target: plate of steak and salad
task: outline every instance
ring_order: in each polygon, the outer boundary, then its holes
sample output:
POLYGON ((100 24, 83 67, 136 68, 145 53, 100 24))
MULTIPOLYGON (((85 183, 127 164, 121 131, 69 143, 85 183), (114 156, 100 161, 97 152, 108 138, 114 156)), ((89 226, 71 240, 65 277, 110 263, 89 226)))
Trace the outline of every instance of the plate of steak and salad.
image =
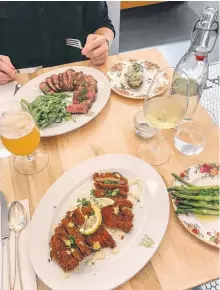
POLYGON ((98 115, 107 103, 110 96, 110 83, 103 73, 95 69, 89 67, 74 66, 70 67, 66 67, 47 72, 35 78, 22 87, 15 96, 22 104, 24 108, 28 110, 32 115, 41 131, 41 136, 44 137, 54 136, 66 133, 74 130, 86 124, 98 115))

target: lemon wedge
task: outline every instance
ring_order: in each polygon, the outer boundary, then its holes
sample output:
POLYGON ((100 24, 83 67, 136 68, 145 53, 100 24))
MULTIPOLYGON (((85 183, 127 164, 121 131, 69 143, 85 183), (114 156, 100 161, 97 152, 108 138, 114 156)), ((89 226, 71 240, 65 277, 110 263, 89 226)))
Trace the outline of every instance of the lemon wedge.
POLYGON ((93 198, 93 201, 98 208, 100 209, 107 206, 115 204, 114 203, 114 201, 112 199, 108 198, 93 198))
POLYGON ((100 209, 93 203, 91 203, 91 206, 95 214, 87 218, 83 226, 81 227, 79 231, 84 235, 90 235, 92 234, 98 229, 102 222, 102 215, 100 209))

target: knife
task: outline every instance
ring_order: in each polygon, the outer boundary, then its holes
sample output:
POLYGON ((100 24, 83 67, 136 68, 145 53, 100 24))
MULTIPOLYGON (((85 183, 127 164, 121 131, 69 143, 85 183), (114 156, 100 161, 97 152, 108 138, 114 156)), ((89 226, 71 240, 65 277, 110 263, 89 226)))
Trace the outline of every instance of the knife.
POLYGON ((8 283, 8 288, 9 290, 11 289, 10 268, 10 262, 9 247, 8 242, 9 238, 9 234, 10 230, 9 231, 8 216, 8 205, 5 198, 3 193, 0 190, 0 197, 1 215, 1 233, 2 251, 2 276, 1 285, 2 285, 1 289, 3 289, 3 279, 4 253, 7 252, 7 265, 8 283))

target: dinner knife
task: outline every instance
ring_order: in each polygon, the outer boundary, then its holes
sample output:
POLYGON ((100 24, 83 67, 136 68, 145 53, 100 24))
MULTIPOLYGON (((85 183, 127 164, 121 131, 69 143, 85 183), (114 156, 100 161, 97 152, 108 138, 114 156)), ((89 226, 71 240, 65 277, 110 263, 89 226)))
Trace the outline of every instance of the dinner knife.
POLYGON ((7 265, 8 283, 8 289, 11 290, 10 268, 10 264, 9 245, 8 241, 9 239, 9 235, 10 229, 9 231, 8 216, 8 205, 5 198, 4 194, 0 191, 0 197, 1 215, 1 233, 2 251, 2 270, 1 289, 3 289, 3 281, 4 255, 5 251, 7 254, 7 265))

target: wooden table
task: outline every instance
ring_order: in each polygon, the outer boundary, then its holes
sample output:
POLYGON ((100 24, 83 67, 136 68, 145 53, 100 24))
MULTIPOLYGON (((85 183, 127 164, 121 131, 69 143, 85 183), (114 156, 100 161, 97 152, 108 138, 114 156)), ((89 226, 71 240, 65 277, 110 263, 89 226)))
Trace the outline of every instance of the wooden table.
MULTIPOLYGON (((140 140, 134 135, 132 122, 133 114, 142 107, 143 102, 138 100, 132 100, 121 97, 112 92, 109 102, 98 116, 87 125, 73 132, 58 137, 44 138, 41 142, 41 146, 49 153, 49 165, 41 172, 32 176, 25 176, 15 171, 13 158, 5 159, 0 159, 0 188, 6 195, 9 202, 19 199, 29 198, 31 214, 42 197, 51 185, 65 172, 75 165, 94 156, 95 152, 92 148, 101 148, 100 152, 113 153, 126 153, 137 156, 137 150, 140 140)), ((176 290, 189 289, 197 285, 202 284, 218 277, 218 250, 200 241, 193 236, 182 226, 171 208, 171 212, 167 231, 158 250, 150 262, 134 277, 116 290, 176 290)), ((172 156, 168 163, 156 168, 167 184, 171 184, 172 180, 170 172, 178 172, 194 163, 214 161, 218 163, 218 128, 216 127, 210 132, 204 151, 197 156, 189 157, 180 154, 173 146, 174 130, 163 131, 164 140, 169 144, 172 151, 172 156)), ((130 52, 110 57, 105 65, 96 68, 106 73, 109 67, 120 60, 128 58, 137 58, 157 62, 161 67, 168 66, 162 55, 155 49, 130 52)), ((24 75, 18 75, 18 80, 24 84, 34 77, 54 68, 45 68, 34 74, 24 75)), ((210 124, 211 120, 203 109, 199 107, 196 114, 201 123, 210 124)), ((48 289, 42 282, 38 280, 38 290, 48 289)), ((76 65, 91 66, 90 61, 85 61, 76 65)))

